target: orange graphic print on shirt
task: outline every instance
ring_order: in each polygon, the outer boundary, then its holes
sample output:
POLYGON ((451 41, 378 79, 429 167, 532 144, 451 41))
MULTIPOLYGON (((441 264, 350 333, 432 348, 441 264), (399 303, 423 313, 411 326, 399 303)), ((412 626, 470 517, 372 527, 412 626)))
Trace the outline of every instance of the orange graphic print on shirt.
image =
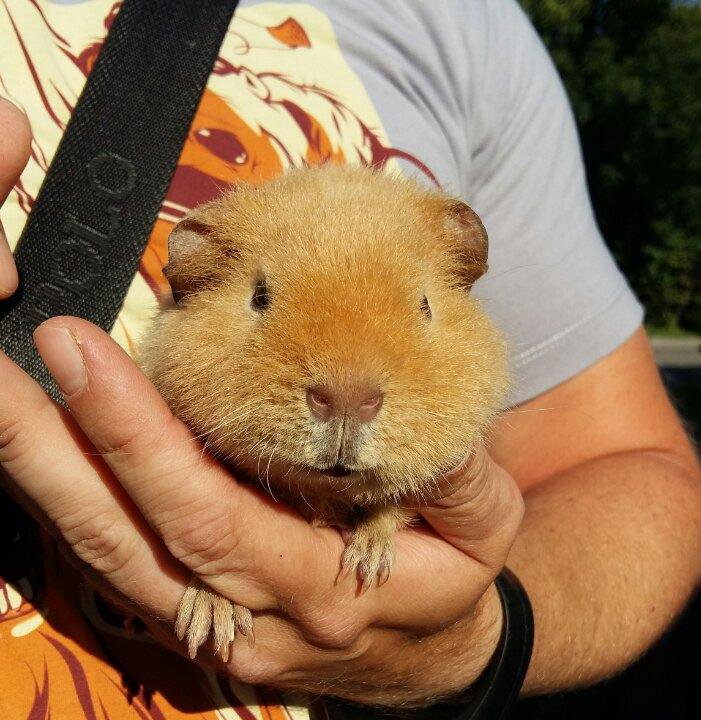
MULTIPOLYGON (((421 160, 400 149, 392 147, 364 87, 343 58, 330 22, 321 12, 307 4, 264 3, 238 9, 221 48, 220 54, 182 151, 178 166, 141 265, 141 272, 132 285, 112 336, 129 351, 134 338, 143 330, 159 296, 169 290, 161 271, 166 259, 166 242, 169 229, 192 207, 215 196, 236 181, 261 182, 289 168, 325 162, 341 162, 387 167, 396 159, 405 160, 434 183, 436 178, 421 160)), ((21 228, 86 77, 97 56, 106 33, 122 3, 106 0, 90 0, 67 5, 38 0, 0 0, 0 38, 7 32, 15 34, 16 53, 21 70, 5 74, 0 66, 0 93, 15 99, 38 124, 32 161, 17 190, 17 203, 23 214, 10 217, 9 227, 21 228), (83 24, 82 42, 66 40, 75 31, 77 19, 83 24), (6 10, 8 31, 3 29, 2 7, 6 10), (60 71, 52 77, 51 70, 60 64, 60 71)))
MULTIPOLYGON (((279 174, 287 168, 331 162, 391 167, 395 159, 405 160, 435 183, 432 173, 420 160, 392 146, 366 92, 343 58, 330 22, 320 11, 308 4, 261 3, 237 10, 184 145, 176 171, 113 335, 127 350, 146 325, 159 297, 170 292, 161 269, 167 261, 167 237, 172 228, 190 209, 236 182, 260 183, 279 174)), ((224 679, 158 647, 139 620, 121 614, 83 584, 57 553, 52 541, 41 535, 0 495, 0 703, 0 718, 83 720, 201 718, 209 720, 299 720, 309 717, 309 709, 272 690, 255 689, 224 679)), ((0 92, 26 110, 34 135, 30 164, 0 214, 11 242, 17 240, 77 99, 121 3, 111 0, 0 0, 0 92)))
POLYGON ((37 541, 37 548, 11 547, 14 560, 32 561, 33 572, 24 569, 22 578, 0 579, 0 676, 3 690, 0 699, 0 716, 5 720, 85 719, 90 720, 181 720, 194 717, 210 720, 229 718, 248 720, 286 720, 300 716, 273 690, 259 690, 243 699, 238 688, 224 679, 198 668, 176 654, 164 651, 153 641, 140 621, 120 614, 96 593, 82 586, 81 580, 57 553, 53 542, 44 536, 26 531, 20 544, 37 541))

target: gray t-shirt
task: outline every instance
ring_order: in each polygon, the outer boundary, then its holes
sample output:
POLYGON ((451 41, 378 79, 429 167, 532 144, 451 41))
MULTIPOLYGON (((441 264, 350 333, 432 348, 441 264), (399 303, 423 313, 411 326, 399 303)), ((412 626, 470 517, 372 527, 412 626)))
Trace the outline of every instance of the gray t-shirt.
POLYGON ((509 341, 514 382, 511 403, 525 401, 567 379, 614 350, 642 324, 642 310, 608 252, 595 223, 587 190, 580 148, 571 110, 557 71, 532 26, 515 0, 439 0, 432 2, 356 0, 350 13, 348 3, 316 1, 334 24, 344 56, 361 77, 378 110, 393 145, 424 161, 434 172, 443 187, 464 197, 482 218, 490 236, 490 270, 474 289, 509 341))
MULTIPOLYGON (((473 290, 508 339, 514 380, 511 404, 527 400, 567 379, 617 348, 641 323, 642 311, 603 243, 592 214, 574 122, 562 85, 540 40, 515 0, 313 0, 307 3, 242 1, 232 24, 148 250, 113 334, 127 349, 159 290, 166 232, 190 207, 209 197, 225 182, 273 175, 292 165, 327 159, 389 165, 463 197, 481 215, 490 237, 490 271, 473 290)), ((16 238, 109 23, 113 0, 39 0, 0 9, 0 91, 26 109, 35 132, 35 151, 22 183, 1 213, 11 239, 16 238)))

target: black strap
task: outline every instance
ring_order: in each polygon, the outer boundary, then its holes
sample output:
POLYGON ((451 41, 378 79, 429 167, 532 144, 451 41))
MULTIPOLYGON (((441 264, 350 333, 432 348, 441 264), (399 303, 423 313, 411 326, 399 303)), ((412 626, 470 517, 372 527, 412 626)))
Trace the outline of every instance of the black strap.
POLYGON ((238 1, 234 0, 125 0, 89 77, 30 214, 15 254, 21 280, 20 289, 10 301, 0 302, 0 347, 58 399, 60 395, 34 348, 31 336, 34 329, 49 316, 77 314, 108 330, 112 328, 131 283, 174 172, 187 133, 238 1))
POLYGON ((501 636, 497 649, 479 681, 471 689, 473 696, 468 706, 454 720, 507 720, 510 716, 523 684, 530 663, 534 638, 534 621, 532 609, 527 593, 518 579, 510 570, 504 568, 494 581, 500 597, 503 611, 503 624, 501 636))

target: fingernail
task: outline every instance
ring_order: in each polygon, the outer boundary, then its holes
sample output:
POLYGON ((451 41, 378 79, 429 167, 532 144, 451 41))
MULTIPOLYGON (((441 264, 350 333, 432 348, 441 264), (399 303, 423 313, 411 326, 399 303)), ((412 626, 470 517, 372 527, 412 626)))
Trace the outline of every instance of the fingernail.
POLYGON ((13 257, 8 245, 1 224, 0 226, 0 298, 4 298, 13 294, 17 287, 18 281, 18 277, 13 257))
POLYGON ((83 358, 77 341, 66 327, 41 325, 34 333, 34 340, 38 351, 64 396, 70 397, 82 391, 86 387, 87 376, 83 358))

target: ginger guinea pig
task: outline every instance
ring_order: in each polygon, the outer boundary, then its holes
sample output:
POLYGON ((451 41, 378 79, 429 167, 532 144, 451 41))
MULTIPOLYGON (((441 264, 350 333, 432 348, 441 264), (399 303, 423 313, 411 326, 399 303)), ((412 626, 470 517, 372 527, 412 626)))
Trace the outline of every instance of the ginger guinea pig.
MULTIPOLYGON (((487 268, 488 235, 476 214, 463 202, 409 180, 365 168, 327 165, 293 171, 258 187, 241 184, 191 213, 172 230, 166 274, 172 288, 175 305, 161 313, 140 345, 140 363, 172 409, 236 474, 265 486, 312 521, 347 528, 343 568, 356 572, 364 586, 388 579, 393 557, 393 533, 411 517, 398 507, 403 497, 429 494, 437 477, 463 459, 497 413, 507 387, 505 345, 469 290, 487 268)), ((185 627, 196 622, 186 611, 178 634, 188 633, 191 655, 209 632, 185 627)), ((232 619, 245 633, 250 627, 250 615, 237 607, 232 619)))

